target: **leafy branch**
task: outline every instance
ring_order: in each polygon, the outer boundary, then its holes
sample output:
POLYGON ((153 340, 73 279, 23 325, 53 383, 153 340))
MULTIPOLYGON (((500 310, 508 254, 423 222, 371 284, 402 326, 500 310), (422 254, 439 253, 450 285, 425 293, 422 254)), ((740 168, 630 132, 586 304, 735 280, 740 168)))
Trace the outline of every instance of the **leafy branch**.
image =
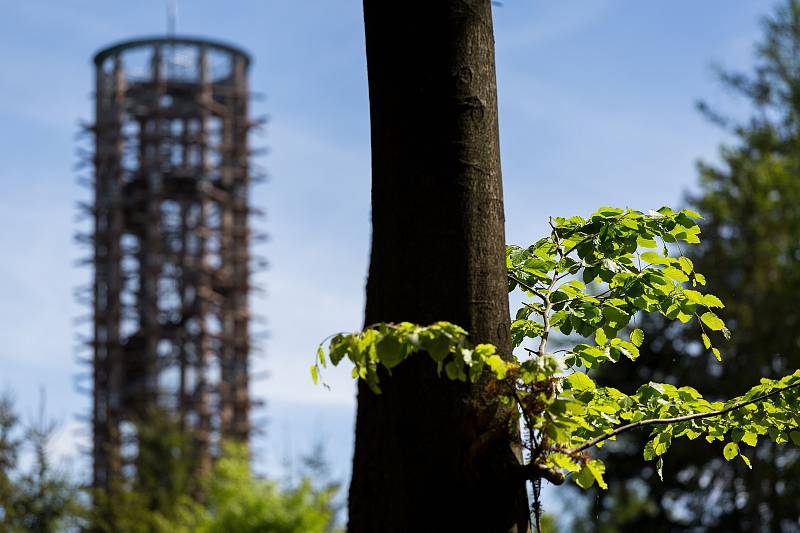
POLYGON ((674 424, 699 419, 721 416, 738 409, 764 401, 774 396, 795 388, 800 387, 800 380, 795 383, 758 396, 755 398, 735 404, 729 407, 718 410, 707 412, 699 412, 681 416, 669 418, 655 418, 642 420, 624 425, 607 432, 565 452, 570 455, 579 453, 604 441, 612 438, 622 433, 645 426, 674 424))
MULTIPOLYGON (((649 382, 630 395, 609 387, 598 387, 585 372, 599 365, 618 362, 623 356, 635 362, 645 334, 630 324, 639 314, 658 313, 669 321, 698 321, 701 331, 699 341, 720 362, 722 357, 717 341, 729 339, 730 332, 715 311, 725 306, 716 295, 701 292, 707 280, 684 254, 681 244, 699 244, 698 214, 689 210, 676 212, 666 207, 650 212, 604 207, 589 217, 551 218, 549 235, 528 247, 508 246, 506 252, 509 293, 517 289, 536 300, 524 301, 511 324, 512 347, 527 353, 522 357, 499 353, 495 345, 471 343, 467 331, 446 321, 425 326, 409 323, 373 325, 360 332, 335 334, 326 346, 320 345, 311 373, 315 383, 328 360, 335 366, 347 358, 353 365, 353 378, 364 379, 374 393, 380 393, 380 379, 411 355, 422 351, 430 357, 437 373, 453 380, 476 383, 487 371, 492 379, 482 380, 484 402, 511 405, 524 423, 529 460, 518 472, 525 479, 546 479, 559 484, 567 473, 584 489, 595 483, 605 489, 603 462, 583 453, 627 431, 648 427, 653 429, 643 452, 646 460, 656 460, 660 476, 664 454, 677 436, 693 439, 703 435, 708 442, 731 438, 722 453, 729 460, 738 455, 750 466, 746 456, 739 453, 738 442, 754 445, 762 434, 778 443, 800 443, 798 399, 782 394, 800 387, 800 371, 778 380, 764 380, 741 397, 724 403, 707 401, 695 388, 649 382), (586 340, 554 353, 547 351, 550 338, 557 332, 569 339, 576 335, 586 340)), ((475 440, 469 455, 480 453, 482 442, 494 439, 495 427, 475 440)))

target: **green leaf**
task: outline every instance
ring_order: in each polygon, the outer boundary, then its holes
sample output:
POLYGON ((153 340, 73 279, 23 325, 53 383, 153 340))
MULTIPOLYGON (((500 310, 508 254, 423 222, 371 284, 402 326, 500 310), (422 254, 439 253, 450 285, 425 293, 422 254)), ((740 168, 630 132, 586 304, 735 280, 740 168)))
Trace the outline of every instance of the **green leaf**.
POLYGON ((656 470, 659 477, 662 482, 663 480, 663 457, 659 457, 656 464, 656 470))
POLYGON ((324 367, 326 367, 326 364, 325 351, 321 344, 317 350, 317 358, 320 364, 324 367))
POLYGON ((660 456, 667 452, 671 444, 672 440, 671 428, 658 434, 654 440, 655 444, 655 455, 660 456))
POLYGON ((581 468, 581 466, 567 454, 557 452, 548 456, 548 462, 557 467, 566 469, 571 472, 578 472, 581 468))
POLYGON ((596 387, 595 382, 584 373, 579 371, 577 371, 567 376, 566 380, 570 385, 572 389, 581 390, 594 390, 596 387))
POLYGON ((715 347, 713 347, 712 350, 712 352, 716 359, 720 362, 722 361, 721 354, 719 349, 715 347))
POLYGON ((454 381, 460 379, 460 374, 458 364, 454 361, 449 361, 445 366, 445 372, 448 378, 454 381))
MULTIPOLYGON (((543 327, 541 323, 526 319, 515 319, 511 325, 512 343, 514 347, 520 346, 527 337, 532 339, 540 336, 543 332, 543 327)), ((520 311, 529 312, 530 308, 528 307, 523 307, 520 311)))
POLYGON ((316 364, 310 367, 310 371, 312 379, 312 380, 315 385, 318 384, 318 369, 316 364))
POLYGON ((486 363, 495 375, 496 379, 501 380, 505 378, 508 368, 507 362, 502 359, 499 355, 491 355, 486 359, 486 363))
POLYGON ((723 449, 723 454, 726 460, 729 461, 735 457, 739 454, 739 448, 737 444, 733 442, 729 442, 723 449))
POLYGON ((625 356, 634 361, 639 357, 640 353, 637 347, 632 342, 621 341, 618 346, 618 349, 623 352, 625 356))
POLYGON ((630 339, 633 344, 637 347, 641 347, 644 341, 644 333, 640 328, 635 328, 630 335, 630 339))
POLYGON ((334 336, 329 345, 329 354, 331 362, 335 367, 347 354, 349 344, 349 340, 343 335, 339 334, 339 335, 334 336))
POLYGON ((756 433, 750 432, 745 432, 743 436, 742 437, 741 441, 753 447, 755 447, 757 443, 758 439, 758 437, 756 433))
POLYGON ((684 289, 683 294, 691 304, 703 304, 703 294, 698 291, 693 290, 689 289, 684 289))
POLYGON ((599 460, 594 459, 587 462, 586 467, 587 467, 601 489, 606 490, 609 488, 604 480, 603 475, 605 471, 605 465, 599 460))
POLYGON ((655 458, 655 448, 654 441, 650 439, 646 444, 643 450, 643 458, 648 461, 655 458))
POLYGON ((605 332, 602 328, 598 328, 595 333, 595 339, 596 343, 600 346, 605 346, 608 341, 608 340, 607 336, 605 332))
POLYGON ((662 265, 670 265, 671 261, 663 257, 655 252, 648 251, 643 253, 640 255, 641 259, 648 262, 648 263, 662 265))
POLYGON ((704 347, 707 349, 711 348, 711 343, 710 339, 707 334, 703 333, 702 332, 701 336, 704 347))
POLYGON ((606 490, 608 487, 603 477, 605 470, 604 464, 598 460, 590 460, 585 464, 574 478, 575 482, 582 488, 587 489, 591 487, 596 481, 601 489, 606 490))
POLYGON ((693 264, 691 260, 686 257, 682 256, 678 258, 678 260, 681 268, 684 272, 688 274, 692 272, 693 268, 693 264))
POLYGON ((379 360, 386 368, 391 369, 405 359, 405 353, 406 351, 404 346, 395 335, 385 335, 375 346, 377 356, 379 360))
POLYGON ((579 345, 575 347, 576 351, 586 358, 586 357, 590 358, 594 360, 601 360, 605 358, 606 354, 604 350, 596 346, 589 346, 585 345, 579 345))
POLYGON ((681 282, 685 282, 689 280, 689 277, 683 271, 672 266, 667 266, 662 270, 665 275, 670 278, 676 281, 681 282))
POLYGON ((721 331, 725 326, 723 321, 714 313, 709 311, 700 316, 702 322, 710 328, 715 331, 721 331))
POLYGON ((593 485, 595 481, 595 477, 589 469, 588 466, 584 466, 580 471, 574 478, 575 483, 580 487, 584 489, 588 489, 593 485))
POLYGON ((723 308, 725 307, 723 303, 717 296, 711 294, 707 294, 703 296, 702 301, 703 305, 710 308, 716 307, 717 308, 723 308))
POLYGON ((795 445, 800 446, 800 431, 792 431, 788 434, 791 440, 795 445))
POLYGON ((449 339, 442 333, 439 332, 421 342, 424 348, 435 362, 440 363, 446 359, 450 352, 450 348, 451 344, 449 339))
POLYGON ((746 455, 740 453, 739 456, 745 464, 749 469, 752 469, 751 461, 749 459, 746 455))
POLYGON ((620 329, 628 324, 630 317, 626 312, 616 307, 607 305, 602 308, 602 315, 608 320, 610 325, 616 329, 620 329))
POLYGON ((607 218, 613 218, 624 213, 624 210, 620 208, 605 206, 601 206, 595 214, 603 216, 607 218))

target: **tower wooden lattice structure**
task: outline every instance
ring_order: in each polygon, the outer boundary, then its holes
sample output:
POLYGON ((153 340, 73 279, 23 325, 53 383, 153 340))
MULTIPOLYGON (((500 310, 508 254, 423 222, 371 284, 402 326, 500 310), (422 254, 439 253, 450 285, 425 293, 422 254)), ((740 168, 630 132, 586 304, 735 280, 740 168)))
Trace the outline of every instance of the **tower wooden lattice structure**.
POLYGON ((128 41, 100 51, 94 58, 96 73, 96 118, 88 128, 94 137, 94 203, 85 207, 94 221, 94 230, 87 240, 93 248, 94 279, 90 298, 93 311, 92 365, 93 395, 92 428, 93 486, 105 491, 120 479, 136 475, 136 455, 141 451, 137 425, 156 410, 173 418, 192 444, 193 468, 199 473, 207 470, 221 438, 247 441, 250 431, 248 373, 250 345, 248 299, 251 275, 248 192, 251 183, 247 134, 254 125, 248 118, 248 55, 235 47, 207 40, 170 37, 128 41))

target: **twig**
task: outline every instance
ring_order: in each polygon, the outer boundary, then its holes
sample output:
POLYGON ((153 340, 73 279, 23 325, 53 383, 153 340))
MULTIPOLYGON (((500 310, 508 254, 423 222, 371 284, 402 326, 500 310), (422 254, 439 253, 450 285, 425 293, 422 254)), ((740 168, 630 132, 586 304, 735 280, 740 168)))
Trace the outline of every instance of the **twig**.
POLYGON ((545 465, 533 462, 524 465, 520 465, 519 474, 521 479, 526 480, 544 479, 555 485, 559 485, 563 484, 565 477, 563 473, 557 470, 550 468, 545 465))
POLYGON ((518 284, 523 288, 528 291, 534 294, 543 300, 545 299, 545 296, 538 290, 525 283, 518 279, 515 275, 508 271, 507 277, 518 284))

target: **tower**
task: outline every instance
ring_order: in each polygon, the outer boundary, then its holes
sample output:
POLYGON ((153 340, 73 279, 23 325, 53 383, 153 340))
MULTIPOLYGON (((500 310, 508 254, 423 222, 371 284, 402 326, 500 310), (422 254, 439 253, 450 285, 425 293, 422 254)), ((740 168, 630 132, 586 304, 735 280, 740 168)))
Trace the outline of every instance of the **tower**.
POLYGON ((94 134, 94 204, 87 207, 94 221, 92 306, 93 310, 92 369, 93 391, 92 431, 93 488, 108 491, 117 481, 136 475, 137 456, 143 444, 138 426, 156 411, 169 415, 191 443, 193 474, 206 472, 220 439, 247 440, 250 432, 248 388, 250 253, 248 134, 254 123, 248 120, 248 54, 218 41, 171 37, 127 41, 102 50, 94 58, 96 77, 96 122, 88 128, 94 134))

